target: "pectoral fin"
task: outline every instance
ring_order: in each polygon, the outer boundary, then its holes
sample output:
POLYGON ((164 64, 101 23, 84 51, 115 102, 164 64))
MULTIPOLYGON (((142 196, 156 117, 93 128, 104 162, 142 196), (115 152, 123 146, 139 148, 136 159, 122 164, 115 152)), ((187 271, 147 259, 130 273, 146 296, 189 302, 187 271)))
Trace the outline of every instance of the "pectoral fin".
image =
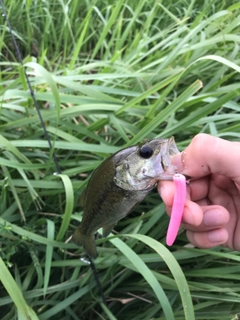
POLYGON ((103 226, 103 237, 107 237, 111 232, 115 225, 115 222, 114 224, 108 225, 103 226))
POLYGON ((94 235, 83 235, 80 228, 81 224, 75 231, 72 237, 72 240, 76 245, 81 246, 85 249, 88 255, 92 258, 96 259, 98 255, 96 248, 96 244, 95 242, 94 235))

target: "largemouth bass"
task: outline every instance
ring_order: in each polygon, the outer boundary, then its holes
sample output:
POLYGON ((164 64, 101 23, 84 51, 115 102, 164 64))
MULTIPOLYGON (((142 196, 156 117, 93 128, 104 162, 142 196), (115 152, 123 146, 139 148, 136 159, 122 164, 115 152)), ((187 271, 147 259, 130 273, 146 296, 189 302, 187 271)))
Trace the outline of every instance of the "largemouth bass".
POLYGON ((177 171, 176 167, 171 164, 171 157, 179 152, 173 137, 169 139, 155 139, 138 146, 138 145, 123 149, 112 155, 102 162, 93 173, 86 188, 79 198, 79 204, 84 208, 83 218, 81 223, 74 232, 72 239, 75 244, 83 246, 89 256, 93 258, 97 257, 97 253, 94 235, 99 228, 103 227, 103 237, 108 236, 115 224, 121 219, 130 213, 137 204, 144 199, 147 194, 152 190, 158 180, 172 180, 174 175, 177 171))

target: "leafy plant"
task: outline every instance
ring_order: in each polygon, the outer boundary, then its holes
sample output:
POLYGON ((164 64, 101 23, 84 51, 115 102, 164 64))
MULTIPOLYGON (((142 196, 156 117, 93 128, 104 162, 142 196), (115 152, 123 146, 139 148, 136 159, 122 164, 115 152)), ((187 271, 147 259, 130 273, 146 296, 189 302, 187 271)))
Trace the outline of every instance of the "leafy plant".
POLYGON ((110 238, 97 240, 99 256, 95 263, 108 306, 102 303, 89 263, 83 250, 70 243, 65 243, 81 219, 81 209, 77 204, 78 197, 86 185, 89 175, 106 157, 120 149, 147 139, 174 136, 181 151, 196 133, 204 132, 231 140, 239 140, 240 132, 239 83, 239 41, 240 4, 229 1, 157 1, 151 0, 129 1, 73 1, 5 0, 4 4, 37 99, 53 148, 49 148, 21 66, 18 61, 4 17, 0 17, 0 67, 0 184, 0 237, 1 241, 0 296, 1 316, 3 320, 12 319, 139 319, 233 319, 239 310, 240 295, 239 284, 239 253, 223 248, 204 250, 189 247, 183 231, 179 236, 175 246, 168 251, 164 246, 168 219, 158 194, 153 192, 126 218, 120 221, 110 238), (56 170, 53 151, 57 157, 62 175, 55 175, 56 170))

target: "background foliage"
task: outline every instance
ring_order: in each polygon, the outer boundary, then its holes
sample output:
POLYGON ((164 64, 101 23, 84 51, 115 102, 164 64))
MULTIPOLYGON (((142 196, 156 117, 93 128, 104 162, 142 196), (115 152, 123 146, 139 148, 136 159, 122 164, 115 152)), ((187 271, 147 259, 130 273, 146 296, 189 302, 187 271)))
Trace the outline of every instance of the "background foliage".
POLYGON ((70 243, 64 243, 81 219, 82 209, 77 206, 77 198, 84 188, 92 170, 111 153, 145 139, 174 136, 181 151, 196 133, 205 132, 231 140, 239 140, 240 132, 239 82, 240 2, 224 0, 193 1, 115 0, 76 1, 5 0, 4 4, 21 53, 62 171, 62 175, 54 175, 56 168, 24 76, 23 69, 18 61, 4 16, 0 15, 0 188, 0 280, 0 301, 1 319, 152 319, 195 319, 213 319, 238 319, 240 298, 239 253, 221 248, 202 250, 188 246, 184 233, 179 236, 170 253, 164 246, 168 219, 158 194, 153 192, 126 218, 118 223, 114 233, 120 236, 97 240, 99 256, 95 263, 108 305, 103 305, 90 267, 83 250, 70 243), (191 299, 187 292, 190 287, 191 299))

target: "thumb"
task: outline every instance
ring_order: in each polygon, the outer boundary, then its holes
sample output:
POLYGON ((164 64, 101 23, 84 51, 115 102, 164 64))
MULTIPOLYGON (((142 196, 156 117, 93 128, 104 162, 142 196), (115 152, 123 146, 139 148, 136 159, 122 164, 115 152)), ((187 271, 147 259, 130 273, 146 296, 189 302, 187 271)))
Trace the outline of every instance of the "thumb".
POLYGON ((215 173, 228 177, 240 184, 240 142, 232 142, 206 134, 197 134, 193 139, 190 144, 182 153, 178 154, 172 159, 172 163, 178 167, 180 172, 185 175, 189 176, 193 178, 198 178, 206 176, 210 174, 215 173))

